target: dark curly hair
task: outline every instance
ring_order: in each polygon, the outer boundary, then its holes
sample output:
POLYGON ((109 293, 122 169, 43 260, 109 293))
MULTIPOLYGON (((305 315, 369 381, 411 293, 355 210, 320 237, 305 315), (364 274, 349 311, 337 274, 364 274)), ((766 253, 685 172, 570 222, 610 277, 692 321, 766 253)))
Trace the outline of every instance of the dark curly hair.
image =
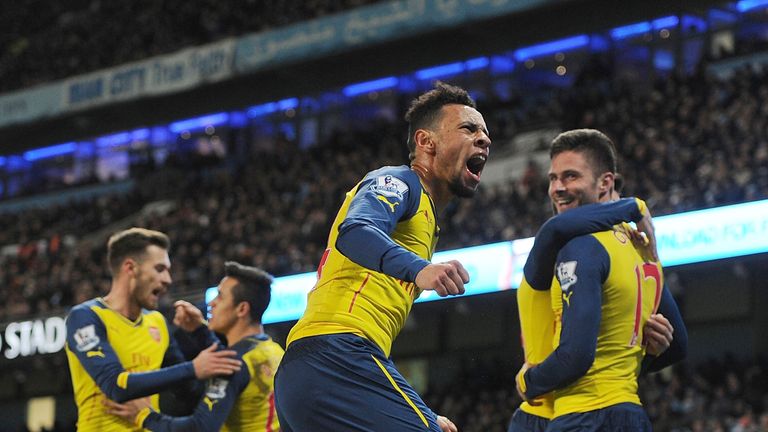
POLYGON ((409 124, 408 141, 409 157, 412 161, 415 156, 415 147, 414 134, 419 129, 427 129, 433 127, 435 122, 439 119, 442 106, 453 104, 458 104, 476 108, 476 104, 467 91, 459 87, 436 81, 435 88, 421 95, 412 101, 405 115, 405 119, 409 124))

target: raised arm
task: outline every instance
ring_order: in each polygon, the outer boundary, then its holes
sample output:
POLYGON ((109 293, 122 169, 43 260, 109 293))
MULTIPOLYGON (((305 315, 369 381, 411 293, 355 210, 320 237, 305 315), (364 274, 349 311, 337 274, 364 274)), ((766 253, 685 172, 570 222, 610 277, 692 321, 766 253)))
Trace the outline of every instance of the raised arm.
POLYGON ((187 359, 193 358, 206 348, 214 344, 222 344, 213 332, 208 329, 207 322, 203 317, 202 311, 193 304, 183 300, 179 300, 174 303, 174 308, 175 312, 173 322, 176 327, 173 340, 175 340, 180 350, 187 359))
POLYGON ((641 200, 634 198, 625 198, 614 202, 585 205, 573 209, 551 218, 543 224, 537 233, 535 239, 524 268, 524 275, 531 286, 537 290, 548 290, 551 284, 555 260, 559 251, 567 242, 576 237, 609 229, 614 225, 623 222, 638 222, 644 218, 645 203, 641 200))

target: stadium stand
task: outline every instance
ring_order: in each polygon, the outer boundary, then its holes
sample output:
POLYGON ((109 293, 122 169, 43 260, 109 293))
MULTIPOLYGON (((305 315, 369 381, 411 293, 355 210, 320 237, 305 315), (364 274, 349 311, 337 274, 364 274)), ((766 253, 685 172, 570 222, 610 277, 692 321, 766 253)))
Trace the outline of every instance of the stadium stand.
POLYGON ((376 0, 337 0, 245 2, 236 7, 210 0, 156 2, 148 1, 123 2, 79 1, 65 5, 35 0, 25 0, 8 6, 0 18, 0 25, 7 30, 0 37, 0 45, 6 47, 0 54, 0 75, 5 77, 0 85, 0 91, 5 92, 171 52, 183 48, 308 20, 376 2, 376 0))
MULTIPOLYGON (((0 203, 0 297, 0 322, 64 313, 68 307, 105 291, 108 278, 103 265, 105 235, 123 226, 137 225, 168 232, 172 240, 174 290, 163 301, 166 308, 174 297, 197 293, 214 282, 228 259, 263 267, 278 276, 313 271, 324 247, 328 226, 346 190, 364 173, 377 165, 402 163, 406 157, 400 122, 389 117, 334 132, 310 147, 279 132, 257 141, 249 127, 228 130, 226 156, 205 158, 172 153, 162 161, 132 166, 127 180, 89 178, 73 181, 53 175, 33 182, 0 203), (62 194, 106 185, 113 189, 57 201, 62 194)), ((592 127, 606 131, 618 144, 627 194, 645 197, 655 216, 768 198, 768 127, 762 101, 768 97, 768 83, 764 68, 741 65, 722 75, 709 68, 720 60, 761 53, 766 43, 747 36, 730 49, 707 57, 687 73, 665 72, 650 84, 619 78, 617 59, 606 53, 590 57, 571 85, 537 85, 535 94, 487 90, 478 96, 481 111, 494 113, 488 122, 494 141, 494 156, 523 158, 526 165, 520 176, 484 184, 476 198, 456 204, 441 222, 440 250, 532 236, 551 211, 546 203, 546 167, 541 161, 542 143, 521 149, 514 140, 526 132, 550 128, 592 127)), ((178 11, 174 20, 158 27, 152 9, 90 1, 39 9, 42 16, 32 17, 23 13, 39 3, 27 0, 15 3, 0 20, 11 31, 0 34, 0 75, 4 92, 232 36, 255 32, 372 3, 366 0, 295 2, 247 2, 238 10, 203 0, 165 7, 178 11), (91 23, 120 23, 95 29, 91 23), (95 44, 120 39, 120 45, 95 44)), ((657 431, 768 431, 768 362, 736 355, 694 360, 641 381, 642 398, 657 431)), ((519 401, 511 384, 520 358, 505 356, 478 359, 467 353, 458 353, 459 369, 449 380, 429 384, 425 399, 438 412, 452 418, 465 431, 502 431, 519 401)), ((51 356, 0 367, 0 403, 5 411, 24 409, 11 400, 70 392, 69 383, 51 371, 66 367, 62 356, 51 356)), ((671 285, 684 308, 691 292, 671 285)), ((70 430, 71 418, 61 417, 56 430, 70 430)), ((398 114, 410 94, 396 94, 398 114)), ((728 262, 727 266, 738 273, 740 264, 728 262)), ((667 279, 676 280, 678 271, 671 270, 667 279)))
MULTIPOLYGON (((132 195, 104 197, 67 206, 3 215, 4 222, 15 229, 2 233, 4 245, 18 239, 18 253, 5 258, 13 269, 3 273, 7 318, 70 306, 76 297, 77 286, 90 285, 80 280, 87 272, 69 271, 53 284, 41 279, 58 276, 60 268, 81 268, 70 255, 47 254, 38 242, 59 243, 55 238, 68 238, 67 246, 74 249, 77 239, 116 220, 136 215, 142 203, 170 198, 176 208, 162 217, 133 217, 132 223, 171 233, 174 244, 174 279, 181 290, 204 286, 220 271, 225 256, 269 269, 278 276, 313 270, 324 246, 328 224, 345 191, 352 187, 356 178, 378 163, 400 164, 404 159, 405 146, 398 141, 397 123, 385 122, 364 131, 341 132, 318 146, 304 150, 283 138, 276 150, 255 152, 246 160, 225 159, 203 166, 196 163, 180 164, 172 160, 142 182, 132 195), (159 184, 174 184, 174 190, 165 193, 151 186, 159 184), (159 174, 171 177, 172 181, 158 180, 159 174), (368 143, 351 150, 352 143, 368 143)), ((763 71, 743 68, 726 80, 696 75, 658 82, 652 92, 639 94, 617 84, 615 93, 601 83, 563 91, 557 104, 575 120, 547 116, 565 129, 576 124, 604 130, 615 137, 627 182, 625 193, 645 197, 656 215, 661 215, 768 198, 768 142, 750 131, 765 130, 766 117, 759 115, 759 99, 768 92, 763 71), (593 95, 586 102, 580 95, 593 95)), ((532 160, 521 177, 483 187, 477 198, 459 202, 443 220, 440 246, 443 250, 531 236, 550 214, 546 199, 546 178, 542 167, 532 160)), ((79 256, 100 256, 101 244, 79 256)), ((495 132, 493 138, 502 144, 512 138, 495 132)), ((86 268, 97 269, 99 262, 90 261, 86 268)))

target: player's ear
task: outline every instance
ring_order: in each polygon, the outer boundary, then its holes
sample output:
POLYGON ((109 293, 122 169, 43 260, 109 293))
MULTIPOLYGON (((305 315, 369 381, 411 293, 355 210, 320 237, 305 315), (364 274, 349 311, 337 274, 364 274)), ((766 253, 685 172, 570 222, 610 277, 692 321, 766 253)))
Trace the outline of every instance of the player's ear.
POLYGON ((250 312, 250 305, 247 301, 242 301, 237 305, 236 310, 236 314, 238 318, 242 317, 246 317, 249 316, 250 312))
POLYGON ((123 260, 121 267, 121 272, 123 272, 127 274, 132 276, 135 275, 138 264, 135 260, 129 257, 123 260))
POLYGON ((418 129, 414 134, 415 148, 420 150, 425 153, 430 154, 434 154, 435 150, 435 141, 433 137, 433 132, 426 129, 418 129))
POLYGON ((601 175, 599 181, 598 188, 601 195, 604 194, 610 194, 614 189, 614 181, 615 175, 611 172, 606 172, 601 175))

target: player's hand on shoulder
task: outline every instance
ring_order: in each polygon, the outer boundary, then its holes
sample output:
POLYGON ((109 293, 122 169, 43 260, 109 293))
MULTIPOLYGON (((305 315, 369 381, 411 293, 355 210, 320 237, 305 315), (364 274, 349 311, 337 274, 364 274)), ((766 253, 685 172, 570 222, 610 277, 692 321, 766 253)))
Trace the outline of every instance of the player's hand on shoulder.
POLYGON ((658 356, 668 349, 673 339, 674 329, 669 321, 661 314, 652 314, 649 319, 645 324, 643 330, 643 339, 646 346, 646 353, 654 356, 658 356))
POLYGON ((635 198, 638 204, 639 210, 643 216, 640 221, 636 222, 637 230, 630 230, 630 236, 635 243, 645 247, 654 261, 659 261, 655 232, 651 215, 645 202, 637 198, 635 198))
POLYGON ((456 426, 451 420, 444 416, 437 415, 437 423, 440 428, 442 432, 458 432, 458 428, 456 426))
POLYGON ((237 353, 232 350, 223 350, 217 351, 217 343, 213 344, 198 354, 193 360, 195 375, 197 379, 206 379, 220 375, 230 375, 240 370, 242 366, 242 361, 237 357, 237 353))
POLYGON ((450 295, 459 295, 465 292, 464 284, 469 283, 469 274, 460 262, 453 260, 447 262, 430 264, 423 268, 416 276, 415 280, 416 286, 424 290, 434 290, 439 296, 444 297, 450 295))
POLYGON ((205 323, 202 313, 199 309, 189 302, 182 300, 177 300, 174 304, 175 313, 173 323, 178 327, 187 332, 192 332, 205 323))

